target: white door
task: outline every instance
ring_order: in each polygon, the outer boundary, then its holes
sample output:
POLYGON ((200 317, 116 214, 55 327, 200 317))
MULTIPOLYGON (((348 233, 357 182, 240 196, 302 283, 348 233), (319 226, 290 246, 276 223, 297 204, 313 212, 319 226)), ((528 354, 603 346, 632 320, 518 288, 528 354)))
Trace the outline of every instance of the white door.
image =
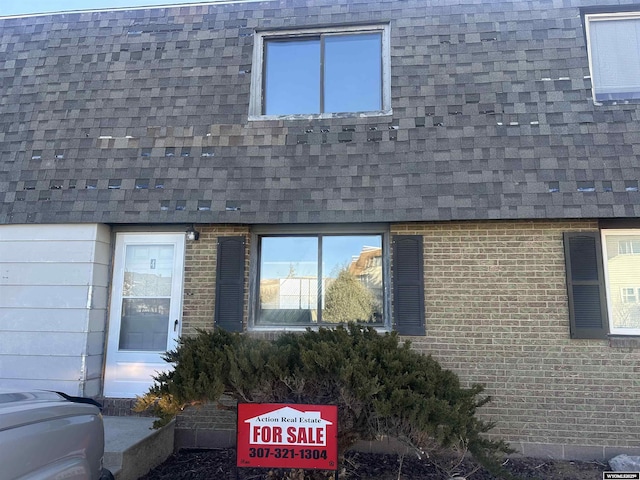
POLYGON ((116 236, 114 259, 113 280, 110 308, 104 384, 104 396, 114 398, 133 398, 146 392, 153 383, 152 376, 161 371, 166 371, 170 366, 162 358, 163 353, 174 348, 180 332, 181 322, 185 234, 168 233, 156 234, 120 233, 116 236))

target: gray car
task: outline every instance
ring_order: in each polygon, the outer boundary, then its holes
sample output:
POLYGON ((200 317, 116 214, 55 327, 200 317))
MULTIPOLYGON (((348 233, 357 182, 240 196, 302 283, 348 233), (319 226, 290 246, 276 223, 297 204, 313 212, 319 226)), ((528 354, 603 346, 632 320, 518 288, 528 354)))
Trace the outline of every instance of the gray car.
POLYGON ((104 428, 99 406, 94 400, 78 397, 71 397, 59 393, 43 391, 10 391, 0 389, 0 480, 113 480, 111 473, 102 467, 104 451, 104 428))

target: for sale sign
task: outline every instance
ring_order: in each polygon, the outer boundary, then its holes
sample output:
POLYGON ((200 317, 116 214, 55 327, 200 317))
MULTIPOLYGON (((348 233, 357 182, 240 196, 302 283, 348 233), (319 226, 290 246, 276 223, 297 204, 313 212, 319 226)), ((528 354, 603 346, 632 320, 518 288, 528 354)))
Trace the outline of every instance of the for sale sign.
POLYGON ((237 467, 265 467, 337 470, 337 406, 323 405, 283 404, 254 404, 240 403, 238 407, 237 438, 237 467))

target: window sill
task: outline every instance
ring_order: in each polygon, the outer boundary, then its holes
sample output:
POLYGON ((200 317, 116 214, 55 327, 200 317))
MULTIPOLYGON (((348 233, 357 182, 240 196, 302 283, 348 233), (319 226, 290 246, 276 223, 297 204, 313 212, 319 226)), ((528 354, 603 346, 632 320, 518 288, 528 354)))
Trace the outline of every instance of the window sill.
POLYGON ((393 114, 392 108, 388 110, 375 111, 355 112, 325 113, 321 114, 299 114, 277 115, 248 115, 248 121, 270 121, 293 120, 305 120, 305 121, 317 119, 323 120, 328 119, 342 119, 357 118, 378 117, 389 116, 393 114))
MULTIPOLYGON (((249 333, 260 333, 277 332, 281 333, 292 332, 303 332, 309 329, 316 331, 320 328, 332 328, 341 326, 346 328, 345 324, 328 324, 324 325, 311 325, 289 326, 255 326, 247 328, 249 333)), ((393 331, 391 327, 379 325, 369 325, 373 328, 379 333, 389 333, 393 331)), ((367 325, 362 323, 362 326, 369 326, 367 325)))
POLYGON ((640 336, 626 335, 609 335, 609 346, 615 348, 627 348, 633 350, 640 349, 640 336))

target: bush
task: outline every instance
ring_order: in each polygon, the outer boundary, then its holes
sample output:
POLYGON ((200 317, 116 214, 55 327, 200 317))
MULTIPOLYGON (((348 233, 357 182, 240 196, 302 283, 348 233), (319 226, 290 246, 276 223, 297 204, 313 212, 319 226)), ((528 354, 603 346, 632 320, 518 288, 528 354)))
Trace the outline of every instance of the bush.
POLYGON ((272 342, 245 335, 233 334, 217 329, 212 332, 201 331, 194 337, 182 338, 177 349, 166 354, 165 360, 176 365, 172 371, 159 374, 151 390, 138 400, 137 410, 150 410, 160 418, 158 425, 166 423, 187 405, 218 401, 223 393, 241 402, 324 404, 338 405, 339 419, 338 446, 341 454, 359 440, 371 440, 387 435, 399 438, 420 451, 426 451, 437 446, 471 452, 479 462, 495 471, 497 455, 510 451, 504 441, 493 441, 482 436, 494 426, 477 418, 476 409, 489 401, 489 397, 480 397, 484 387, 477 385, 463 389, 455 373, 444 369, 430 356, 425 356, 411 349, 408 342, 400 343, 397 334, 378 334, 373 328, 365 328, 352 324, 345 328, 308 330, 304 333, 286 333, 272 342))

